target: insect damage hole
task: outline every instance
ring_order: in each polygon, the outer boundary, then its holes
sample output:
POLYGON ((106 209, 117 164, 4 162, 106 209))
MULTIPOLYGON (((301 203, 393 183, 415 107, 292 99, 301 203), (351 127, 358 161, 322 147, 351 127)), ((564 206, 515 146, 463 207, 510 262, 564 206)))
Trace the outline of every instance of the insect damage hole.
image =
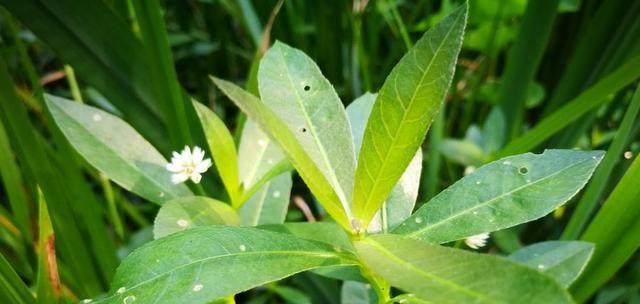
POLYGON ((528 173, 529 171, 527 167, 523 166, 524 167, 520 167, 518 170, 519 173, 524 175, 528 173))
POLYGON ((301 127, 297 130, 301 133, 305 133, 307 132, 307 128, 303 126, 301 127))
POLYGON ((303 90, 307 92, 311 90, 311 87, 308 85, 304 85, 303 90))

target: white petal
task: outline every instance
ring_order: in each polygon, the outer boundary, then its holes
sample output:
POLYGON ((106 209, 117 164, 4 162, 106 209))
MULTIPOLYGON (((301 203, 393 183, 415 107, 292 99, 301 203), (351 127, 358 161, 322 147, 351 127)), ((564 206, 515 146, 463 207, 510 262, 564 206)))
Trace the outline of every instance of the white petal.
POLYGON ((171 177, 171 179, 172 183, 177 184, 184 182, 189 179, 189 175, 185 174, 187 173, 181 172, 183 173, 173 174, 171 177))
POLYGON ((489 237, 489 233, 484 233, 472 236, 471 236, 465 239, 465 244, 469 247, 473 249, 477 249, 485 246, 489 237))
POLYGON ((190 161, 192 158, 191 151, 189 147, 188 146, 184 146, 186 147, 182 150, 181 155, 184 162, 190 162, 190 161))
POLYGON ((197 164, 198 163, 202 161, 205 153, 200 147, 196 146, 195 146, 193 150, 192 157, 193 163, 197 164))
POLYGON ((195 172, 202 173, 206 172, 212 165, 211 159, 205 159, 205 160, 197 164, 195 168, 195 172))
POLYGON ((198 183, 199 183, 202 177, 199 173, 193 172, 195 173, 192 173, 190 178, 193 182, 197 184, 198 183))
POLYGON ((169 171, 174 173, 178 173, 184 171, 184 167, 180 164, 174 163, 170 163, 166 164, 165 168, 169 171))

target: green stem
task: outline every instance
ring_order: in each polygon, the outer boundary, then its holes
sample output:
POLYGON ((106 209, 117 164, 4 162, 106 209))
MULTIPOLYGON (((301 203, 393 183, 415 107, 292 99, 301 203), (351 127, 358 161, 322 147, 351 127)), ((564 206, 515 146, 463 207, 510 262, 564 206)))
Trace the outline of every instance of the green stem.
POLYGON ((100 172, 99 177, 104 192, 104 196, 107 203, 108 210, 117 236, 122 240, 124 239, 124 231, 122 221, 119 214, 116 203, 115 198, 114 192, 108 177, 101 173, 100 172))
POLYGON ((391 12, 394 19, 399 29, 402 38, 406 48, 407 48, 408 51, 413 45, 413 44, 409 36, 404 23, 401 17, 397 8, 397 4, 393 4, 395 5, 391 5, 391 12))
POLYGON ((74 100, 78 102, 83 103, 83 100, 82 95, 80 91, 74 71, 72 67, 68 65, 64 65, 64 69, 70 89, 74 100))

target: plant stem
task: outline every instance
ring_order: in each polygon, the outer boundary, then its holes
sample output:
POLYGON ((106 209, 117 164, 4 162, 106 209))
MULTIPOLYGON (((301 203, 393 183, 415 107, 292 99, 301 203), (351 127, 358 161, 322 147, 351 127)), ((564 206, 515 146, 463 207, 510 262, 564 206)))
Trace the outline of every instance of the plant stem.
POLYGON ((70 89, 74 100, 80 103, 83 103, 83 99, 75 75, 73 68, 69 65, 64 65, 64 69, 70 89))

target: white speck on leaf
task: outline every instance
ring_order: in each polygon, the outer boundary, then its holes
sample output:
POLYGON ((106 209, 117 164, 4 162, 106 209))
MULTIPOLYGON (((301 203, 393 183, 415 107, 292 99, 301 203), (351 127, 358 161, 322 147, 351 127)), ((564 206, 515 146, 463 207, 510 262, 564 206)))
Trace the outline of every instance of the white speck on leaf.
POLYGON ((266 140, 262 139, 259 139, 258 141, 258 145, 262 147, 265 147, 267 143, 266 140))
POLYGON ((159 197, 164 197, 165 195, 165 193, 164 192, 160 192, 159 195, 159 197))
POLYGON ((102 116, 99 114, 94 114, 92 117, 93 121, 98 122, 102 120, 102 116))
POLYGON ((180 220, 176 220, 178 221, 176 222, 178 226, 182 227, 186 227, 190 224, 189 223, 187 220, 183 219, 178 219, 180 220))
POLYGON ((512 163, 509 161, 504 161, 503 164, 505 165, 509 165, 512 163))
POLYGON ((273 197, 275 198, 279 198, 281 195, 280 191, 274 191, 273 193, 273 197))
POLYGON ((89 303, 90 303, 94 300, 90 299, 85 299, 81 301, 83 302, 81 303, 86 303, 84 304, 89 303))
POLYGON ((481 181, 476 181, 476 184, 479 185, 481 184, 481 181))
POLYGON ((246 246, 244 245, 240 245, 239 247, 240 251, 245 252, 246 250, 246 246))
POLYGON ((273 159, 268 159, 267 162, 269 164, 273 164, 274 163, 273 159))
POLYGON ((541 270, 545 268, 546 267, 542 264, 538 264, 537 268, 541 270))
POLYGON ((130 295, 128 296, 123 299, 123 303, 125 304, 129 304, 133 303, 136 299, 137 298, 133 295, 130 295))
POLYGON ((166 169, 172 173, 171 180, 175 185, 186 181, 190 179, 193 183, 199 183, 202 177, 201 174, 207 171, 212 165, 211 158, 204 159, 205 151, 196 146, 192 150, 187 146, 180 152, 182 153, 173 152, 171 162, 166 165, 166 169))
POLYGON ((419 223, 418 224, 422 223, 423 219, 420 217, 416 217, 415 219, 415 223, 419 223))
POLYGON ((125 292, 126 290, 126 288, 124 287, 120 287, 117 291, 118 294, 121 294, 125 292))
POLYGON ((197 284, 193 286, 192 290, 195 292, 197 292, 203 289, 203 285, 201 284, 197 284))

